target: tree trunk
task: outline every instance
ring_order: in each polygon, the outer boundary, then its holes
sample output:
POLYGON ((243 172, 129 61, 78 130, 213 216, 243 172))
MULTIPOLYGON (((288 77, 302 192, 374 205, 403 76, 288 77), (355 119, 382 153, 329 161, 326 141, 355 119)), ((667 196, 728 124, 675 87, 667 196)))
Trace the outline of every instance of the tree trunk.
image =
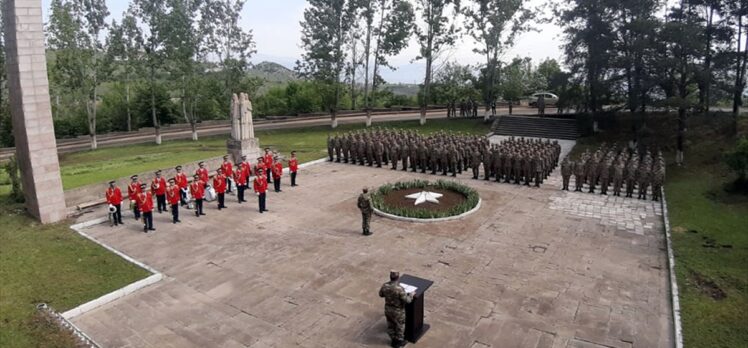
POLYGON ((509 103, 509 115, 512 115, 513 109, 513 101, 510 100, 509 103))
POLYGON ((130 91, 129 76, 129 72, 128 74, 125 81, 126 93, 126 104, 127 126, 127 132, 131 132, 132 130, 132 121, 130 103, 130 91))
POLYGON ((713 24, 713 20, 714 8, 710 7, 707 23, 706 32, 706 40, 705 57, 704 62, 705 68, 704 95, 703 106, 704 113, 708 115, 710 107, 710 97, 711 91, 710 87, 711 83, 711 62, 712 58, 711 47, 713 24))
POLYGON ((162 139, 160 131, 160 125, 158 119, 156 110, 155 89, 155 68, 152 64, 150 68, 151 88, 151 107, 152 121, 155 133, 155 142, 158 146, 162 143, 162 139))
MULTIPOLYGON (((364 93, 364 109, 366 113, 366 126, 370 127, 372 123, 371 117, 369 95, 369 77, 371 45, 373 18, 367 18, 367 22, 366 37, 364 45, 365 66, 364 93)), ((371 5, 371 1, 367 2, 370 11, 371 5)), ((373 13, 369 13, 372 17, 373 17, 373 13)))
MULTIPOLYGON (((87 109, 89 125, 89 131, 91 144, 91 150, 96 150, 98 146, 96 132, 97 134, 96 123, 96 95, 97 97, 96 90, 95 86, 93 90, 92 100, 89 100, 87 109)), ((94 76, 94 84, 96 81, 94 76)))
POLYGON ((736 74, 733 99, 733 127, 734 134, 737 134, 738 128, 738 123, 739 109, 742 104, 742 93, 745 88, 746 82, 746 67, 748 64, 748 33, 745 34, 745 44, 741 55, 741 35, 743 35, 742 26, 743 28, 743 16, 741 15, 738 19, 737 55, 736 74))

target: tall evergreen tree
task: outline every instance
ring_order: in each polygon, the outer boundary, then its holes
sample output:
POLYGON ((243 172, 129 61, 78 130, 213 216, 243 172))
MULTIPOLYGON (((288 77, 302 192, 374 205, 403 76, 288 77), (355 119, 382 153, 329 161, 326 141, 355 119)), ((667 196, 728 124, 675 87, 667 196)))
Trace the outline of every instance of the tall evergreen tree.
POLYGON ((424 59, 426 63, 424 82, 422 90, 421 111, 420 123, 425 125, 427 108, 430 97, 430 91, 432 79, 434 62, 438 58, 445 48, 453 46, 459 32, 450 17, 450 8, 452 8, 454 13, 459 11, 459 0, 416 0, 416 6, 421 18, 421 23, 414 28, 420 45, 420 53, 417 59, 424 59))

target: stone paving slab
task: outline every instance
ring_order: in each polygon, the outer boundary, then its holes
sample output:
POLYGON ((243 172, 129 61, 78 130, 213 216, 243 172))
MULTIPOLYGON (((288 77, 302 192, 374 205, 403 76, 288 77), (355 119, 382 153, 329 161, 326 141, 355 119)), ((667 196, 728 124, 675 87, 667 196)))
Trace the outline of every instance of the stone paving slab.
POLYGON ((85 232, 164 273, 165 280, 73 319, 74 323, 104 347, 385 347, 388 343, 382 303, 377 290, 392 268, 436 281, 426 296, 426 319, 432 327, 416 347, 672 347, 671 317, 663 227, 653 203, 626 208, 629 202, 612 199, 584 203, 594 207, 592 216, 564 208, 592 199, 588 195, 562 192, 551 186, 533 188, 470 179, 464 175, 456 179, 477 189, 484 201, 481 209, 463 220, 435 224, 404 223, 374 216, 370 238, 360 235, 360 215, 354 202, 363 184, 373 187, 389 182, 411 178, 436 179, 430 175, 341 164, 325 163, 305 169, 299 175, 300 187, 285 187, 282 193, 268 193, 269 213, 257 214, 255 196, 241 206, 229 195, 227 210, 218 211, 213 203, 206 206, 207 216, 198 218, 184 214, 182 225, 171 225, 168 214, 155 215, 156 232, 145 235, 131 218, 121 227, 95 225, 85 232), (634 231, 619 226, 634 223, 634 231))

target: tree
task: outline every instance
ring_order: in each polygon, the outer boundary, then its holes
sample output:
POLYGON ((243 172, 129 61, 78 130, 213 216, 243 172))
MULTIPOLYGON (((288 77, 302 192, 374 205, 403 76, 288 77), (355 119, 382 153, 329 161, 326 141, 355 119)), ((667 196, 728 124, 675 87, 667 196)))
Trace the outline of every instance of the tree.
POLYGON ((486 0, 469 0, 461 12, 465 17, 465 24, 468 33, 479 45, 473 52, 483 55, 485 59, 485 74, 483 88, 483 98, 485 106, 485 117, 488 118, 491 104, 496 98, 497 73, 501 57, 506 50, 512 47, 517 36, 529 30, 532 17, 532 12, 523 7, 523 0, 508 0, 504 1, 486 0))
POLYGON ((731 170, 733 170, 738 176, 736 183, 743 184, 746 182, 746 178, 748 174, 748 138, 744 137, 739 139, 734 149, 725 154, 725 162, 731 170))
POLYGON ((362 17, 365 23, 364 50, 363 56, 365 73, 364 84, 364 102, 367 115, 366 122, 367 126, 371 125, 371 113, 372 97, 376 95, 377 86, 382 84, 383 80, 379 73, 380 66, 384 66, 394 70, 387 60, 391 56, 397 55, 408 45, 408 41, 412 34, 415 15, 412 4, 404 0, 376 0, 374 1, 361 1, 363 5, 362 17), (370 75, 370 64, 373 55, 373 70, 370 75), (371 81, 371 89, 368 88, 371 81))
POLYGON ((155 143, 159 146, 162 142, 160 130, 160 124, 157 111, 158 106, 156 103, 156 92, 159 87, 160 82, 157 73, 163 62, 163 28, 166 24, 163 21, 165 14, 165 1, 137 0, 133 0, 128 11, 133 17, 138 18, 147 30, 142 33, 143 46, 142 64, 138 65, 145 70, 143 75, 147 76, 149 87, 151 94, 151 110, 150 110, 155 136, 155 143))
POLYGON ((457 13, 459 3, 455 0, 416 0, 417 8, 422 19, 421 23, 415 27, 415 31, 420 47, 420 55, 415 59, 424 59, 426 63, 425 76, 422 91, 421 114, 420 123, 425 125, 427 108, 430 96, 430 91, 434 62, 439 56, 443 52, 444 48, 452 46, 456 39, 458 32, 448 14, 449 7, 453 7, 457 13))
POLYGON ((204 33, 208 52, 218 57, 218 62, 223 75, 226 105, 228 111, 228 103, 233 93, 248 92, 237 88, 241 83, 241 78, 246 72, 250 65, 250 58, 256 51, 252 31, 241 28, 239 22, 246 0, 212 0, 205 2, 200 25, 204 33))
POLYGON ((511 64, 506 65, 502 71, 503 77, 501 87, 502 98, 509 103, 509 114, 513 114, 513 104, 524 95, 526 88, 526 79, 525 72, 522 66, 524 62, 518 58, 515 58, 511 64))
POLYGON ((126 129, 129 133, 132 129, 131 96, 131 90, 132 80, 136 72, 136 65, 142 57, 143 47, 144 41, 136 20, 131 13, 124 13, 121 25, 114 21, 112 22, 107 45, 110 59, 119 63, 119 68, 115 70, 116 74, 124 85, 125 93, 126 125, 126 129))
POLYGON ((338 124, 336 119, 341 93, 341 73, 345 65, 346 55, 344 48, 347 42, 354 17, 351 12, 352 7, 348 0, 309 0, 309 7, 304 10, 304 19, 301 23, 302 29, 302 47, 305 51, 302 56, 302 60, 297 63, 296 70, 303 76, 310 77, 320 83, 320 92, 323 97, 324 103, 331 115, 331 128, 336 128, 338 124))
POLYGON ((108 72, 104 55, 104 45, 101 41, 101 33, 107 26, 105 20, 109 14, 104 0, 54 0, 51 4, 51 13, 48 28, 49 44, 56 54, 56 63, 52 75, 56 82, 72 95, 76 104, 84 106, 86 112, 91 143, 91 149, 97 149, 96 123, 98 96, 98 86, 106 77, 108 72))
POLYGON ((734 81, 732 91, 733 132, 737 134, 739 109, 742 104, 742 96, 746 86, 746 73, 748 65, 748 2, 744 0, 734 0, 729 3, 730 14, 733 19, 734 31, 734 40, 736 48, 734 52, 734 81))
POLYGON ((477 93, 474 87, 476 83, 476 79, 473 73, 473 68, 466 65, 461 65, 455 62, 446 63, 435 75, 433 83, 432 98, 441 103, 455 102, 458 100, 467 96, 472 96, 477 93))
MULTIPOLYGON (((14 140, 12 132, 12 124, 8 99, 8 82, 5 68, 0 68, 0 146, 5 147, 10 147, 14 146, 14 140)), ((5 67, 5 50, 4 35, 0 35, 0 67, 5 67)), ((4 19, 2 15, 0 15, 0 28, 3 28, 4 19)), ((0 8, 4 8, 3 6, 5 0, 0 0, 0 8)))

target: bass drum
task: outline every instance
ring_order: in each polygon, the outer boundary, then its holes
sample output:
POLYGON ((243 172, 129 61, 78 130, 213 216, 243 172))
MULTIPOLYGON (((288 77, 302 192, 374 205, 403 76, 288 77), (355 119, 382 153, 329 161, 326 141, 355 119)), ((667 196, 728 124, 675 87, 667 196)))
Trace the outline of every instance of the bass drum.
POLYGON ((205 200, 210 202, 216 200, 217 196, 217 195, 214 188, 212 187, 208 187, 205 191, 205 200))

